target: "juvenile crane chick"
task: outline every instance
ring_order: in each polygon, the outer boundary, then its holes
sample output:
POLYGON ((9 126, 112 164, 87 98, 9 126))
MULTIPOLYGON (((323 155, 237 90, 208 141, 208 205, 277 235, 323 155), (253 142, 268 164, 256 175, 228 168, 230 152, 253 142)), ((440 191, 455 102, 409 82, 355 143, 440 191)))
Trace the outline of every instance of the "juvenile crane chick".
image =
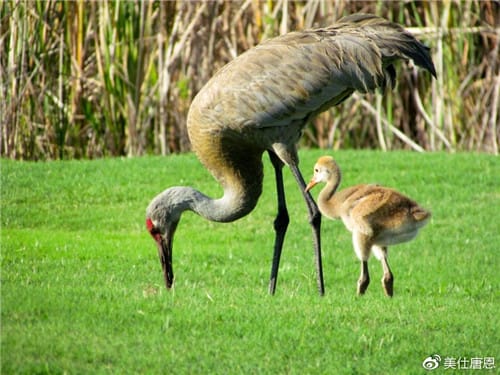
POLYGON ((359 295, 364 294, 370 282, 367 260, 372 252, 381 262, 383 269, 382 285, 386 295, 392 298, 394 278, 388 263, 388 246, 410 241, 416 236, 418 232, 430 219, 431 213, 421 207, 414 201, 395 190, 374 184, 364 184, 353 186, 337 192, 341 179, 341 172, 335 160, 329 156, 324 156, 319 158, 314 168, 314 174, 305 191, 308 191, 317 184, 322 182, 327 184, 319 193, 318 202, 319 210, 325 216, 332 219, 341 218, 347 229, 352 232, 353 247, 357 256, 361 262, 361 273, 358 283, 357 291, 359 295))

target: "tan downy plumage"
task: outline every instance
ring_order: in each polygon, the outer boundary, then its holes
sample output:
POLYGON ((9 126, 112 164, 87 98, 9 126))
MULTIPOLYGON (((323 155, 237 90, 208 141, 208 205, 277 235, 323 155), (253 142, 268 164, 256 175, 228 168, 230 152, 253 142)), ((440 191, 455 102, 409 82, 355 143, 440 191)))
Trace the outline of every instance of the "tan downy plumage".
POLYGON ((431 213, 421 207, 414 201, 395 190, 374 184, 366 184, 353 186, 337 192, 341 179, 341 172, 335 160, 329 156, 324 156, 319 158, 314 168, 314 175, 306 188, 306 192, 319 183, 327 183, 318 196, 318 205, 322 214, 331 219, 341 219, 348 230, 352 232, 354 250, 361 263, 361 273, 358 283, 358 294, 364 294, 369 284, 368 259, 372 252, 381 262, 383 269, 382 285, 387 296, 393 296, 393 282, 394 278, 388 263, 388 246, 410 241, 416 236, 420 228, 424 226, 431 217, 431 213))
POLYGON ((330 27, 289 33, 266 41, 240 55, 215 74, 194 98, 188 114, 187 126, 192 148, 200 160, 222 186, 224 193, 220 199, 214 199, 191 187, 171 187, 153 199, 146 211, 147 227, 157 244, 167 289, 173 284, 172 251, 173 237, 182 213, 188 209, 211 221, 228 222, 236 220, 250 213, 256 205, 262 190, 263 171, 262 154, 268 152, 275 171, 277 191, 278 213, 274 223, 275 235, 274 250, 269 291, 274 294, 282 247, 289 220, 286 204, 282 173, 283 165, 289 166, 304 196, 312 229, 319 293, 324 293, 321 259, 320 238, 321 215, 311 195, 304 191, 306 184, 299 169, 296 145, 307 122, 317 114, 343 101, 356 90, 364 93, 393 85, 395 76, 394 62, 399 59, 412 60, 435 76, 435 71, 429 50, 399 25, 373 15, 357 14, 344 18, 330 27))

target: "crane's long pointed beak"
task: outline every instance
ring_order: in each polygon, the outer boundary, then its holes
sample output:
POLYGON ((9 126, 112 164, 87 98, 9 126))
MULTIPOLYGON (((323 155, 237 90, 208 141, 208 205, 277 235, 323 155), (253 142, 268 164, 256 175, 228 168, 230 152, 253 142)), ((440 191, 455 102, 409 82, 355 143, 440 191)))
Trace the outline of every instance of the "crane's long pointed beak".
POLYGON ((313 188, 318 182, 313 178, 308 184, 305 189, 305 192, 309 192, 309 190, 313 188))
POLYGON ((166 288, 169 289, 172 287, 174 278, 172 264, 172 244, 170 240, 161 237, 157 240, 156 240, 158 248, 158 252, 163 271, 166 288))

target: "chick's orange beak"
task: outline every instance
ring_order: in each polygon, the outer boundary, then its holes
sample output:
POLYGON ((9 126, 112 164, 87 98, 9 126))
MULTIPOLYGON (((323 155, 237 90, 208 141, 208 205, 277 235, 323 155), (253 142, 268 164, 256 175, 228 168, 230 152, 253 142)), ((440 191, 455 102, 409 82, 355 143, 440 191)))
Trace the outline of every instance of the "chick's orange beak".
POLYGON ((317 181, 313 178, 308 184, 305 189, 305 192, 307 192, 314 187, 317 183, 317 181))

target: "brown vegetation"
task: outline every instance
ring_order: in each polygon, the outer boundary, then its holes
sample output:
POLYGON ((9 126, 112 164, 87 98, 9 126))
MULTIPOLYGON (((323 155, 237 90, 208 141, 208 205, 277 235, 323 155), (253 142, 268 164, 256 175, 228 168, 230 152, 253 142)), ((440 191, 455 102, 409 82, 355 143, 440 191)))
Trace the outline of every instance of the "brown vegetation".
POLYGON ((78 0, 73 2, 50 1, 5 1, 0 4, 0 91, 1 156, 20 159, 43 159, 172 153, 189 150, 185 121, 191 100, 214 72, 236 56, 264 39, 293 30, 329 25, 344 15, 359 12, 375 13, 405 26, 431 47, 438 75, 437 80, 411 66, 400 67, 397 90, 387 95, 357 96, 321 115, 308 126, 303 142, 306 146, 329 148, 365 148, 433 150, 474 150, 498 154, 500 135, 500 76, 499 71, 500 5, 498 1, 377 1, 319 0, 301 1, 177 2, 163 1, 121 2, 107 1, 89 2, 78 0))

